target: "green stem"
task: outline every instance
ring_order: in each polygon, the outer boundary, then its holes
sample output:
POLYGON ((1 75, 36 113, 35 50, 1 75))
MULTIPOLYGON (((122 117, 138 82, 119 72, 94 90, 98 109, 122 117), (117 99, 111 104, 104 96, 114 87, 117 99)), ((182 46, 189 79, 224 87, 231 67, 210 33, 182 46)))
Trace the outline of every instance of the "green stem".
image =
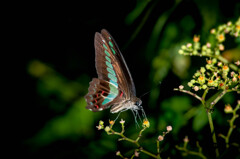
POLYGON ((217 141, 215 132, 212 118, 211 113, 211 111, 210 111, 213 107, 218 101, 225 93, 223 95, 223 92, 218 96, 217 97, 210 105, 210 106, 209 108, 209 104, 206 103, 205 98, 208 92, 208 90, 207 88, 204 92, 203 97, 202 95, 202 99, 201 101, 203 105, 207 110, 207 114, 209 123, 212 136, 212 138, 215 150, 216 156, 217 157, 219 157, 219 151, 217 145, 217 141))
POLYGON ((201 101, 205 109, 209 109, 209 106, 208 108, 205 100, 205 99, 209 89, 207 88, 204 92, 202 96, 201 101))
POLYGON ((210 109, 212 109, 217 102, 228 92, 231 92, 233 90, 223 90, 210 104, 210 109))
POLYGON ((209 88, 207 88, 207 90, 206 88, 202 97, 202 101, 205 101, 206 96, 208 92, 209 88))
POLYGON ((159 155, 160 151, 159 140, 157 140, 157 152, 159 155))
POLYGON ((157 157, 160 158, 161 158, 160 155, 160 151, 159 140, 157 140, 157 157))
POLYGON ((217 145, 217 141, 214 129, 214 127, 212 119, 211 112, 208 111, 207 113, 210 127, 212 136, 212 138, 215 150, 216 156, 218 159, 219 155, 219 151, 217 145))
POLYGON ((121 133, 115 132, 115 131, 111 129, 112 134, 118 135, 122 137, 123 138, 119 139, 119 141, 124 140, 134 143, 139 147, 140 147, 140 144, 135 140, 128 138, 124 135, 121 133))
POLYGON ((144 127, 139 133, 138 138, 135 140, 137 143, 142 135, 142 132, 148 127, 144 127))
POLYGON ((177 149, 185 152, 188 154, 189 154, 201 157, 203 159, 207 159, 201 152, 197 152, 188 150, 186 147, 182 147, 176 146, 177 149))
POLYGON ((231 120, 229 122, 230 126, 227 136, 225 137, 226 147, 227 148, 229 148, 229 139, 233 130, 234 130, 234 122, 235 120, 238 116, 236 113, 239 108, 240 108, 240 104, 239 103, 233 111, 233 116, 231 120))
POLYGON ((191 95, 197 99, 201 101, 202 101, 202 98, 198 96, 198 95, 186 90, 180 89, 175 88, 174 91, 178 91, 189 94, 190 95, 191 95))
POLYGON ((152 153, 145 150, 141 148, 138 150, 152 157, 157 159, 161 159, 160 156, 158 156, 152 153))
MULTIPOLYGON (((127 137, 122 133, 116 132, 112 129, 111 130, 112 133, 110 133, 108 132, 109 135, 112 134, 118 135, 122 137, 123 138, 119 139, 119 141, 124 140, 128 141, 132 143, 136 144, 137 147, 140 147, 140 143, 139 145, 138 141, 140 138, 142 133, 146 128, 146 127, 142 129, 139 134, 138 138, 135 140, 131 139, 127 137)), ((141 148, 137 149, 137 150, 142 152, 154 158, 161 159, 159 155, 156 155, 150 152, 143 149, 144 148, 141 148)))

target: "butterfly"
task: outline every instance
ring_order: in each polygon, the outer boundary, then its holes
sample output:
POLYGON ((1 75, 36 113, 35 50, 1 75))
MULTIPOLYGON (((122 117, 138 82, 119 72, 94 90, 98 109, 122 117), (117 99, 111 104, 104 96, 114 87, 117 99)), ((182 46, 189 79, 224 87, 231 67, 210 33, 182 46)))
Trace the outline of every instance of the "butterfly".
POLYGON ((95 34, 94 47, 95 45, 95 61, 98 78, 93 78, 88 89, 88 94, 84 97, 87 103, 86 108, 94 112, 101 111, 110 107, 111 107, 110 112, 113 113, 117 113, 122 112, 128 110, 132 110, 135 117, 134 111, 139 117, 138 110, 142 110, 144 116, 146 116, 143 109, 142 104, 142 100, 136 97, 136 91, 134 83, 132 77, 125 61, 115 41, 108 31, 102 28, 101 33, 97 32, 95 34))

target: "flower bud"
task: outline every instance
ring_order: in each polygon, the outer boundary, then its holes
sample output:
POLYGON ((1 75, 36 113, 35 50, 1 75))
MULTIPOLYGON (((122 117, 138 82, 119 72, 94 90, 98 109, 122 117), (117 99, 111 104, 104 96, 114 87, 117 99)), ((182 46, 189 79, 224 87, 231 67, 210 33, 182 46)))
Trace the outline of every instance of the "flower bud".
POLYGON ((183 54, 184 52, 181 48, 178 52, 179 54, 183 54))
POLYGON ((112 125, 114 124, 114 121, 113 120, 109 120, 109 124, 112 125))
POLYGON ((158 138, 159 141, 163 141, 164 139, 165 138, 161 135, 159 135, 158 138))
POLYGON ((195 35, 193 39, 194 42, 199 42, 200 38, 200 36, 195 35))
POLYGON ((219 50, 222 51, 224 50, 224 45, 222 44, 219 45, 219 50))
POLYGON ((121 119, 120 124, 124 124, 125 122, 125 120, 121 119))
POLYGON ((197 87, 196 85, 194 88, 195 91, 198 91, 199 89, 198 85, 197 87))
POLYGON ((203 67, 201 67, 200 71, 203 73, 207 70, 203 67))
POLYGON ((167 131, 169 131, 167 132, 172 131, 172 126, 167 126, 167 131))
POLYGON ((233 111, 233 110, 231 106, 231 104, 230 106, 229 104, 225 106, 224 111, 226 113, 232 113, 233 111))
POLYGON ((205 83, 203 86, 202 84, 202 89, 204 89, 204 91, 207 87, 207 85, 205 83))
POLYGON ((185 142, 189 142, 188 136, 184 136, 186 137, 182 140, 185 142))
POLYGON ((223 71, 229 71, 229 67, 226 65, 223 66, 223 71))
POLYGON ((101 119, 99 122, 99 125, 103 125, 104 123, 101 119))
POLYGON ((236 76, 235 78, 234 76, 232 79, 233 82, 236 82, 237 80, 236 76))
POLYGON ((213 86, 214 83, 213 80, 208 80, 208 86, 213 86))
POLYGON ((179 88, 181 90, 185 87, 182 85, 180 85, 179 88))
POLYGON ((100 125, 96 126, 97 129, 100 130, 104 128, 102 125, 100 125))
POLYGON ((188 82, 188 86, 191 87, 194 85, 190 82, 188 82))
POLYGON ((192 43, 188 43, 187 46, 189 48, 193 47, 192 46, 192 43))
POLYGON ((111 130, 109 126, 106 126, 105 129, 106 132, 109 132, 111 130))
POLYGON ((120 151, 117 151, 116 154, 116 156, 120 156, 121 152, 120 154, 120 151))
POLYGON ((219 42, 223 42, 225 39, 225 38, 224 34, 220 34, 220 36, 219 34, 217 38, 219 42))
POLYGON ((199 76, 198 81, 200 84, 204 84, 205 82, 205 77, 203 76, 199 76))
POLYGON ((134 156, 135 154, 136 158, 137 156, 138 158, 140 153, 139 152, 135 150, 134 156))
POLYGON ((216 32, 216 30, 215 29, 211 29, 210 33, 213 34, 217 33, 216 32))
POLYGON ((239 60, 234 63, 239 66, 240 65, 240 61, 239 60))
POLYGON ((210 45, 212 44, 208 43, 205 45, 209 48, 212 46, 210 45))
POLYGON ((149 128, 150 126, 150 122, 146 119, 144 119, 143 123, 143 127, 145 127, 149 128))

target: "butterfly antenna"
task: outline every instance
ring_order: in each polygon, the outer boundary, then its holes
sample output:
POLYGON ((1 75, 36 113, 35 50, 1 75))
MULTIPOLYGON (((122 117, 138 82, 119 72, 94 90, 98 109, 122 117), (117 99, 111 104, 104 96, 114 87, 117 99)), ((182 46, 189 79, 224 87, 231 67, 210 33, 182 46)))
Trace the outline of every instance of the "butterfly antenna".
POLYGON ((151 92, 151 90, 145 93, 140 96, 140 99, 147 94, 151 92))
MULTIPOLYGON (((140 99, 144 96, 151 92, 153 90, 151 90, 145 93, 140 96, 140 99)), ((157 85, 152 88, 154 88, 158 87, 161 83, 161 81, 159 81, 157 85)))

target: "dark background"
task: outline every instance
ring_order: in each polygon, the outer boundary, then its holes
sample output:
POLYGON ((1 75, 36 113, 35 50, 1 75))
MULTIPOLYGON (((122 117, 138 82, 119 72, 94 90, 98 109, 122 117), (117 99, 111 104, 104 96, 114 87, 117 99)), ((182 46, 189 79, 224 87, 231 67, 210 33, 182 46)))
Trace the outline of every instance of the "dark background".
MULTIPOLYGON (((174 92, 172 88, 177 88, 180 84, 187 85, 195 71, 205 64, 205 58, 180 56, 178 52, 181 45, 192 41, 192 37, 196 34, 201 35, 201 40, 204 44, 208 39, 210 29, 229 21, 235 22, 240 16, 240 1, 229 0, 211 1, 204 0, 160 1, 107 1, 82 1, 78 3, 32 3, 20 4, 16 6, 17 10, 13 9, 13 32, 14 36, 13 40, 17 43, 14 47, 17 51, 14 59, 17 72, 16 76, 18 88, 15 93, 19 104, 13 108, 16 113, 13 124, 14 129, 12 137, 14 141, 10 143, 11 156, 16 154, 27 158, 42 158, 46 157, 57 158, 117 158, 114 153, 119 150, 128 156, 132 153, 134 146, 125 142, 118 142, 116 136, 108 136, 102 131, 98 131, 95 127, 101 119, 107 124, 109 119, 115 119, 115 115, 110 114, 108 110, 95 113, 85 109, 86 104, 83 98, 87 91, 91 78, 96 77, 94 46, 94 34, 104 28, 108 30, 117 42, 127 63, 135 83, 138 97, 151 90, 149 94, 142 97, 144 109, 150 121, 151 125, 147 134, 143 139, 143 145, 151 152, 156 152, 155 143, 156 139, 165 129, 167 125, 173 125, 173 130, 161 145, 163 158, 169 157, 173 158, 180 157, 180 152, 175 149, 175 145, 182 145, 182 140, 187 134, 190 139, 190 145, 196 149, 195 141, 199 141, 205 155, 210 157, 214 157, 211 141, 211 136, 208 123, 202 120, 201 115, 198 119, 193 115, 186 119, 184 115, 189 109, 199 108, 200 104, 197 100, 178 92, 174 92)), ((225 133, 228 128, 227 121, 230 117, 223 113, 224 104, 228 103, 235 106, 237 101, 237 95, 233 93, 226 96, 217 106, 216 114, 214 119, 218 133, 225 133)), ((139 129, 135 125, 132 113, 129 111, 121 114, 120 118, 126 119, 126 133, 135 138, 139 129)), ((225 43, 230 49, 240 45, 225 43)), ((233 148, 233 155, 239 153, 233 148)), ((116 122, 116 129, 121 127, 116 122)), ((149 157, 142 155, 142 159, 149 157)), ((233 136, 239 134, 239 130, 233 136)))

